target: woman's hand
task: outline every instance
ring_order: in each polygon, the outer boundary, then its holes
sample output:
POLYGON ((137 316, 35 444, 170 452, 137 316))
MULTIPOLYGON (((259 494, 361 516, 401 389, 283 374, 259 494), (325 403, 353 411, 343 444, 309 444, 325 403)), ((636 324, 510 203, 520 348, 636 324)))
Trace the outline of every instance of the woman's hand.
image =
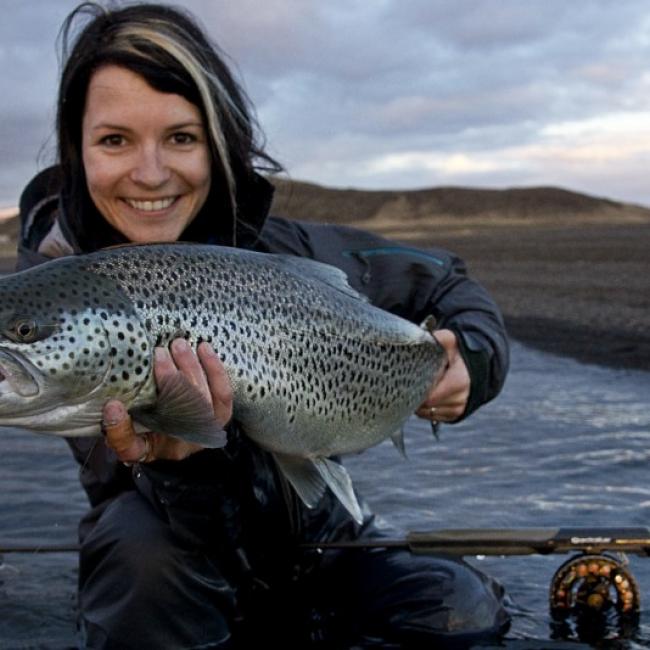
POLYGON ((443 375, 439 381, 431 390, 416 412, 418 416, 434 422, 452 422, 460 418, 465 411, 470 393, 470 375, 459 350, 456 335, 450 329, 440 329, 433 334, 446 351, 448 358, 448 365, 443 375))
MULTIPOLYGON (((224 426, 231 419, 233 402, 232 389, 224 367, 210 344, 204 342, 199 345, 195 354, 185 339, 179 338, 172 341, 170 348, 156 348, 154 352, 154 375, 157 383, 175 373, 182 373, 204 396, 213 406, 215 419, 224 426)), ((118 400, 110 400, 105 406, 103 412, 103 425, 106 436, 106 444, 116 452, 119 460, 126 463, 147 462, 158 459, 180 460, 202 449, 200 445, 162 434, 151 432, 144 434, 136 434, 130 417, 123 403, 118 400)))

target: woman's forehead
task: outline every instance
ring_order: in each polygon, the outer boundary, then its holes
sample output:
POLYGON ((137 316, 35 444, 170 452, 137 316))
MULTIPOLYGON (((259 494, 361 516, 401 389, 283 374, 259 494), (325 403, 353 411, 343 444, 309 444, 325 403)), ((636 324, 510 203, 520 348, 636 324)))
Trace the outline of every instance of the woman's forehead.
POLYGON ((98 69, 92 76, 89 83, 86 101, 85 117, 95 123, 107 120, 127 122, 133 119, 142 119, 146 121, 161 120, 170 124, 184 124, 192 122, 202 125, 200 109, 180 95, 162 92, 155 89, 140 75, 122 66, 110 65, 98 69))

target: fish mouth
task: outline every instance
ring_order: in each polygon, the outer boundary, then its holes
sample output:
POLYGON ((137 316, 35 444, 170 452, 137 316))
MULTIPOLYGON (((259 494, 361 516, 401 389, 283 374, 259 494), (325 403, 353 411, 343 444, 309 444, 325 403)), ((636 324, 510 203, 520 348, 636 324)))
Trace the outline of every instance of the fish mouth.
POLYGON ((33 365, 19 353, 0 348, 0 397, 12 393, 16 394, 22 397, 32 397, 36 395, 40 392, 40 387, 36 378, 39 373, 33 365))

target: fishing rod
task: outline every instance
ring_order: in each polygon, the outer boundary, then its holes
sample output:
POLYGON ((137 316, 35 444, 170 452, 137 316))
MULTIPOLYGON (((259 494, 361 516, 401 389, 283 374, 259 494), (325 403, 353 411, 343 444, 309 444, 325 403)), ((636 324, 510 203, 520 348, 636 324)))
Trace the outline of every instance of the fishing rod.
POLYGON ((556 620, 587 613, 613 612, 623 619, 635 619, 640 613, 640 592, 636 580, 630 571, 625 558, 618 559, 609 554, 634 554, 644 557, 650 556, 650 529, 646 527, 561 527, 557 528, 467 529, 444 529, 409 533, 402 539, 372 539, 359 541, 303 544, 302 547, 323 551, 338 549, 403 548, 414 554, 465 556, 501 556, 567 554, 574 554, 557 569, 551 580, 549 595, 551 614, 556 620))
POLYGON ((36 554, 59 553, 71 553, 78 552, 80 549, 79 545, 75 544, 34 545, 16 544, 6 544, 4 545, 0 545, 0 557, 4 554, 36 554))
MULTIPOLYGON (((633 554, 644 557, 650 556, 650 527, 559 527, 555 528, 491 528, 441 529, 419 532, 409 532, 403 538, 310 543, 299 545, 302 550, 324 551, 342 549, 401 548, 418 555, 481 556, 503 556, 569 554, 573 555, 557 569, 551 581, 549 595, 551 614, 560 619, 583 611, 600 612, 613 611, 623 617, 637 617, 640 610, 639 587, 624 558, 619 560, 608 553, 633 554)), ((55 553, 78 552, 79 546, 72 544, 44 545, 0 544, 0 554, 25 553, 55 553)))
MULTIPOLYGON (((643 556, 650 555, 650 527, 547 527, 543 528, 479 528, 437 529, 421 532, 416 531, 407 533, 404 537, 395 539, 383 538, 335 542, 318 542, 301 544, 302 549, 341 549, 402 548, 416 554, 447 554, 460 556, 483 555, 495 556, 560 554, 576 552, 599 553, 609 551, 629 553, 643 556)), ((80 549, 76 543, 50 545, 0 544, 0 553, 55 553, 76 552, 80 549)))
POLYGON ((333 549, 338 548, 404 548, 415 554, 487 555, 496 556, 569 553, 579 551, 591 553, 610 551, 631 553, 644 556, 650 554, 650 527, 560 527, 556 528, 489 528, 437 529, 421 532, 410 532, 400 539, 373 539, 344 542, 302 544, 303 548, 333 549))

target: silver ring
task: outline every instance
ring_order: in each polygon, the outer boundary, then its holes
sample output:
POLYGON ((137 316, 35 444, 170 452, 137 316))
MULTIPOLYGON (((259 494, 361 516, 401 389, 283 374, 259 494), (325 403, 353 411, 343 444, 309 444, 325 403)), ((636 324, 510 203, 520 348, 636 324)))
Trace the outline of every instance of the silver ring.
POLYGON ((136 462, 139 463, 145 462, 150 453, 151 449, 151 445, 149 436, 148 432, 139 436, 144 440, 145 446, 145 450, 142 455, 138 458, 136 462))
POLYGON ((131 467, 137 463, 145 462, 151 451, 151 445, 148 432, 139 436, 139 437, 143 439, 145 444, 145 450, 141 456, 135 461, 123 461, 122 464, 127 467, 131 467))

